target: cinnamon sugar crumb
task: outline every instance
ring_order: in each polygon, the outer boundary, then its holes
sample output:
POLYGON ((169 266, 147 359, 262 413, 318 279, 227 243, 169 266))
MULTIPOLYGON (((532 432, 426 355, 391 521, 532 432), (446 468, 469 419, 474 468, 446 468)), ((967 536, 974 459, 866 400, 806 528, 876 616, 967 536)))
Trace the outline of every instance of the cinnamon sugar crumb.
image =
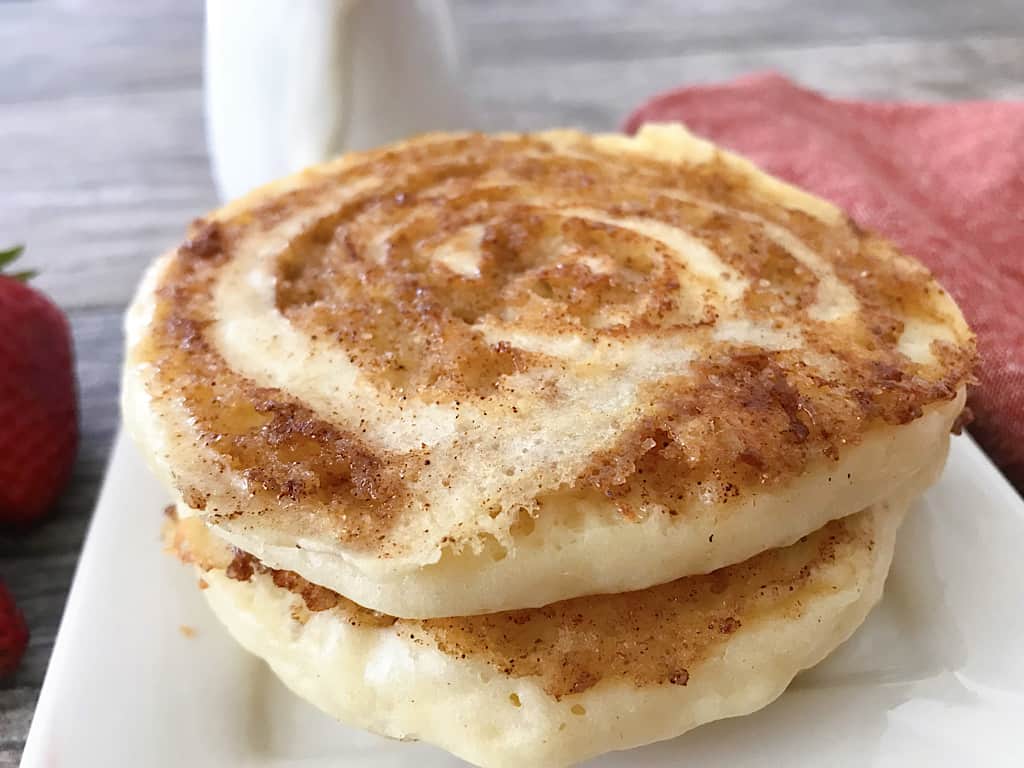
POLYGON ((955 420, 951 427, 951 433, 955 435, 960 435, 964 429, 974 421, 975 417, 973 411, 970 407, 965 406, 955 420))

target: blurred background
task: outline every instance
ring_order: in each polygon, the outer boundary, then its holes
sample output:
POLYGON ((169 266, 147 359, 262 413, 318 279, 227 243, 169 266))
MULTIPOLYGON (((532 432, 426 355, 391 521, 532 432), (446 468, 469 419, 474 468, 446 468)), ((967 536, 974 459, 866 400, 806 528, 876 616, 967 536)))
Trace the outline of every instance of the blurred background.
MULTIPOLYGON (((120 317, 141 272, 152 257, 179 241, 188 222, 217 203, 203 127, 203 3, 198 0, 0 0, 0 244, 26 243, 25 264, 41 271, 36 283, 69 314, 76 350, 82 440, 72 481, 50 519, 27 536, 0 536, 0 573, 24 611, 33 635, 19 672, 0 683, 0 767, 17 764, 118 419, 117 398, 122 338, 120 317)), ((683 84, 718 81, 771 68, 833 96, 925 100, 1024 98, 1024 5, 1018 0, 952 0, 799 2, 787 0, 621 0, 452 0, 451 10, 461 53, 463 90, 473 128, 524 130, 558 126, 614 131, 633 108, 655 92, 683 84)), ((244 3, 239 2, 239 25, 245 25, 244 3)))

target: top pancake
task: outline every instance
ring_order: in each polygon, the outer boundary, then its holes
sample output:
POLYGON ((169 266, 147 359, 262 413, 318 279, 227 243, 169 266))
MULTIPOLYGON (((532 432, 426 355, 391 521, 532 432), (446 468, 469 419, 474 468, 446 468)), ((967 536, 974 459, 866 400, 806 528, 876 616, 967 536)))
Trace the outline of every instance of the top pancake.
POLYGON ((974 355, 972 338, 957 307, 925 269, 824 202, 758 172, 752 165, 674 127, 647 127, 635 139, 562 131, 523 136, 433 135, 335 161, 256 191, 195 224, 186 243, 154 264, 129 315, 125 418, 163 477, 219 532, 272 567, 285 568, 384 613, 410 617, 460 615, 539 605, 576 595, 638 589, 743 560, 884 498, 935 463, 960 408, 974 355))

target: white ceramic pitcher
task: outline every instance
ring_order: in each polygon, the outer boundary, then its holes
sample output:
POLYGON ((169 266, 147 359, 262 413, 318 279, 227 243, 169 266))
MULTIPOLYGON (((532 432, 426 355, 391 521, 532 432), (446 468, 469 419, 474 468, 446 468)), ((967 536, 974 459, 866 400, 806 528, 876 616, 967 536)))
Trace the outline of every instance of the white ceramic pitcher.
POLYGON ((222 199, 232 199, 260 184, 346 151, 362 149, 426 131, 468 127, 456 41, 447 0, 206 0, 205 90, 207 133, 213 175, 222 199))

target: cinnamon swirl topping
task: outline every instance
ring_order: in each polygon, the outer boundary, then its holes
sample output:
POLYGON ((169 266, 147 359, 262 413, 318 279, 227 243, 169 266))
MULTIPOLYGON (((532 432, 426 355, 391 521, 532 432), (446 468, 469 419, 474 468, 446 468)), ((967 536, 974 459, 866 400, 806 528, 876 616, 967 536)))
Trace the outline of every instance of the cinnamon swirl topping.
POLYGON ((551 510, 550 498, 566 494, 604 504, 609 521, 682 514, 695 500, 722 503, 786 483, 816 461, 834 461, 871 428, 911 423, 933 404, 952 400, 970 376, 974 344, 954 305, 925 269, 824 203, 756 174, 736 159, 706 147, 677 156, 663 147, 667 129, 654 129, 634 141, 566 132, 515 136, 439 135, 345 158, 259 192, 194 224, 187 239, 157 270, 147 330, 130 356, 164 425, 168 453, 190 450, 189 458, 169 461, 180 491, 215 520, 247 519, 305 534, 327 534, 354 552, 396 557, 414 540, 453 546, 467 536, 506 543, 516 522, 551 510))

